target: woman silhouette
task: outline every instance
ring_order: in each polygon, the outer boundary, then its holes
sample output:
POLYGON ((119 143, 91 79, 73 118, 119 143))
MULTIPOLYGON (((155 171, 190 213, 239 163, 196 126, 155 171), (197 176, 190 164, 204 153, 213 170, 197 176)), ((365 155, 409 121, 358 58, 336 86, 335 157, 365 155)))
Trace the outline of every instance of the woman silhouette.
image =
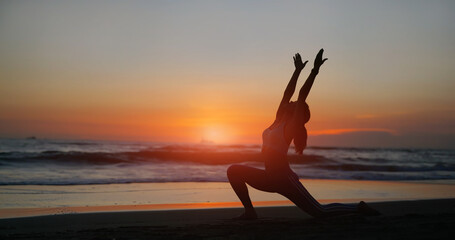
POLYGON ((303 62, 299 53, 294 56, 294 60, 295 70, 287 86, 277 112, 275 121, 262 134, 263 142, 262 149, 262 153, 265 163, 265 170, 250 167, 242 165, 233 165, 228 168, 227 173, 228 178, 232 187, 244 206, 246 212, 234 219, 257 219, 257 214, 251 202, 246 184, 262 191, 278 193, 286 197, 302 210, 315 217, 322 217, 353 213, 361 213, 369 215, 375 215, 379 213, 368 206, 362 201, 357 205, 352 205, 336 203, 324 205, 317 202, 300 182, 298 177, 291 169, 287 157, 288 148, 292 140, 294 141, 295 149, 298 154, 301 154, 306 146, 307 136, 305 125, 310 119, 310 112, 306 100, 315 79, 321 66, 327 59, 322 57, 324 49, 321 49, 316 56, 314 63, 314 67, 305 83, 299 92, 298 100, 295 102, 290 101, 295 90, 298 77, 308 61, 303 62))

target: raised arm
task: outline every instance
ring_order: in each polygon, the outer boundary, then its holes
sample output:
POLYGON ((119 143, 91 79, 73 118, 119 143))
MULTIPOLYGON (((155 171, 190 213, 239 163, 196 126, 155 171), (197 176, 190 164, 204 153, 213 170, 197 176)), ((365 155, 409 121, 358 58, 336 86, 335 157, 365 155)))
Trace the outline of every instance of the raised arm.
POLYGON ((324 50, 322 48, 318 53, 315 59, 314 63, 314 67, 310 74, 308 78, 300 90, 298 98, 296 107, 294 111, 293 124, 295 128, 293 129, 297 129, 301 127, 303 122, 304 123, 309 120, 309 116, 305 116, 310 113, 307 111, 308 106, 306 103, 306 99, 312 86, 316 76, 318 74, 320 66, 327 60, 327 58, 323 59, 322 56, 324 50))
POLYGON ((299 92, 298 101, 296 102, 305 102, 308 95, 314 82, 316 76, 319 72, 320 67, 327 59, 328 58, 323 59, 322 56, 324 51, 322 48, 318 53, 315 59, 314 63, 314 67, 311 72, 306 81, 302 87, 299 92))
POLYGON ((297 81, 300 74, 303 69, 307 63, 308 61, 303 62, 299 53, 298 53, 293 57, 294 61, 295 69, 293 74, 284 92, 284 94, 279 106, 276 117, 276 119, 278 119, 283 115, 284 111, 284 107, 290 100, 295 91, 297 81))

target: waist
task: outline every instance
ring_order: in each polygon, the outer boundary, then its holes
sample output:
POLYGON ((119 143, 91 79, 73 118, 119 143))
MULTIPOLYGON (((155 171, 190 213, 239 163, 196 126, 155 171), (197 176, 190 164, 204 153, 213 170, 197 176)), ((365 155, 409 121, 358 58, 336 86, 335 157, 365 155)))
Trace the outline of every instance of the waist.
POLYGON ((276 173, 285 173, 292 172, 289 163, 287 159, 286 154, 281 154, 275 153, 271 154, 263 153, 265 156, 265 169, 267 172, 276 173))
POLYGON ((283 147, 283 146, 268 145, 264 144, 262 146, 262 153, 270 155, 286 156, 288 151, 288 146, 283 147))

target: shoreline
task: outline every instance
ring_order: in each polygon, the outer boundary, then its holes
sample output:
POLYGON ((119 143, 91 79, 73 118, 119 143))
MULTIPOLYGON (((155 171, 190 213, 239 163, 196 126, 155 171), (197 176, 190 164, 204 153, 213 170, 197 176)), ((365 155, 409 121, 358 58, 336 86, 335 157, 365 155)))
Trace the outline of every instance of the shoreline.
MULTIPOLYGON (((185 210, 223 209, 232 208, 242 208, 242 204, 239 202, 219 202, 197 203, 164 204, 127 205, 86 206, 57 207, 41 208, 5 208, 0 211, 0 219, 8 219, 34 217, 47 216, 51 216, 71 214, 100 213, 136 212, 147 211, 162 211, 185 210)), ((283 200, 281 201, 257 201, 253 202, 254 207, 278 207, 295 206, 290 200, 283 200)), ((384 202, 379 199, 323 199, 317 201, 323 204, 334 203, 332 202, 343 203, 348 203, 353 204, 361 201, 365 201, 369 203, 384 202)), ((424 200, 429 200, 427 199, 409 199, 409 201, 424 200)), ((403 199, 389 199, 389 201, 398 201, 403 199)))
MULTIPOLYGON (((0 186, 0 219, 7 218, 49 215, 58 215, 76 213, 131 211, 156 210, 230 208, 241 207, 240 202, 228 183, 224 182, 182 182, 178 183, 147 183, 96 185, 50 186, 33 185, 0 186)), ((375 202, 434 199, 446 199, 455 198, 455 184, 428 181, 422 182, 374 181, 362 180, 299 179, 302 183, 315 198, 323 204, 332 202, 349 203, 355 203, 360 201, 375 202)), ((255 206, 289 206, 293 204, 280 194, 262 192, 249 187, 250 195, 255 206)))

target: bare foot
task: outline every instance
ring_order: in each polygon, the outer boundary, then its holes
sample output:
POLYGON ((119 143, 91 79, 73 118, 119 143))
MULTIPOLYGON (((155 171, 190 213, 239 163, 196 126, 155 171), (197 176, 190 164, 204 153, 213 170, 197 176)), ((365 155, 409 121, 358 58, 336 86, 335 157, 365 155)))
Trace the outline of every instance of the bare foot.
POLYGON ((244 211, 246 212, 237 217, 231 219, 234 220, 254 220, 258 218, 256 213, 253 209, 253 211, 244 211))
POLYGON ((374 209, 369 206, 363 201, 361 201, 357 206, 358 211, 362 214, 366 216, 377 216, 382 214, 378 211, 374 209))

